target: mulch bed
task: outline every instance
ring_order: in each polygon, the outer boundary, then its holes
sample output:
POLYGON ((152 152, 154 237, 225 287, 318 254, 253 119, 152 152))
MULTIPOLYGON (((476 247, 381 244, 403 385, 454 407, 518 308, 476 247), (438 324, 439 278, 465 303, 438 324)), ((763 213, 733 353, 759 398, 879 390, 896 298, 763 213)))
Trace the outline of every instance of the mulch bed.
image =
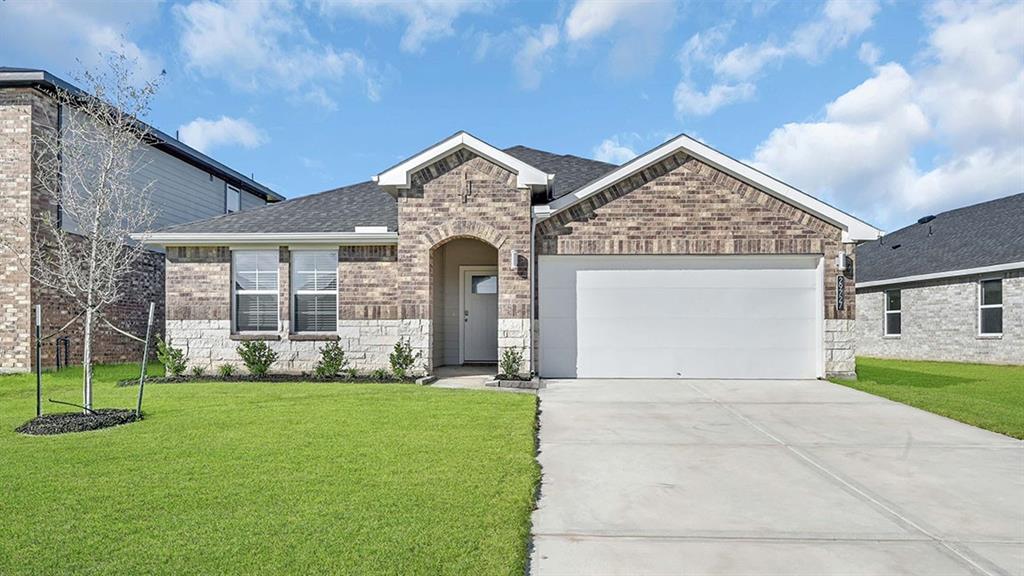
POLYGON ((15 431, 23 434, 34 435, 52 435, 87 431, 123 425, 140 419, 134 410, 124 409, 97 409, 94 414, 78 412, 68 413, 46 414, 33 419, 18 427, 15 431))
MULTIPOLYGON (((390 383, 414 383, 416 378, 397 379, 392 377, 380 378, 368 375, 358 376, 348 376, 318 377, 313 375, 291 374, 282 374, 271 374, 261 377, 255 377, 249 374, 239 374, 230 376, 210 375, 195 376, 189 375, 184 375, 176 377, 147 377, 145 381, 149 384, 211 382, 280 382, 284 383, 315 382, 390 383)), ((120 387, 138 386, 138 378, 119 380, 116 385, 120 387)))

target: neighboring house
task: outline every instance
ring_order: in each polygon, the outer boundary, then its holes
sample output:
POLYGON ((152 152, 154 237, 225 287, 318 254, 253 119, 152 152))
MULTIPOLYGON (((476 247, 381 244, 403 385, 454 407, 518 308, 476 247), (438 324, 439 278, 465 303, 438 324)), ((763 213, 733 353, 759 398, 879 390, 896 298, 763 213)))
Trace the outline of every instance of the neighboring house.
MULTIPOLYGON (((47 211, 58 217, 59 207, 53 206, 37 181, 39 170, 34 166, 33 139, 58 128, 72 115, 51 98, 56 86, 75 92, 74 87, 42 70, 0 67, 0 217, 24 222, 47 211)), ((153 128, 153 142, 145 152, 145 160, 137 177, 141 186, 153 181, 151 192, 157 228, 264 205, 284 198, 279 194, 153 128)), ((58 295, 30 280, 29 274, 19 266, 13 254, 0 252, 0 372, 29 371, 34 357, 33 306, 40 303, 43 308, 43 334, 50 334, 74 316, 58 295)), ((140 335, 144 330, 149 301, 157 301, 158 320, 162 323, 164 308, 164 259, 161 253, 148 252, 141 258, 137 274, 128 280, 132 297, 107 309, 116 323, 140 335)), ((94 354, 98 362, 137 361, 142 348, 137 343, 101 327, 95 335, 94 354)), ((70 338, 71 361, 81 360, 80 324, 74 324, 66 333, 70 338)), ((25 230, 15 231, 25 254, 30 250, 33 235, 26 225, 25 230)), ((43 348, 43 365, 53 366, 55 346, 51 339, 43 348)), ((64 222, 65 229, 73 232, 74 223, 64 222)))
POLYGON ((857 292, 857 317, 858 351, 862 355, 894 358, 1012 364, 1024 364, 1024 193, 923 218, 917 223, 858 247, 857 292))
POLYGON ((494 363, 506 348, 521 351, 527 360, 522 369, 550 377, 667 377, 810 378, 854 372, 854 291, 851 262, 858 242, 877 239, 879 230, 686 136, 679 136, 621 166, 517 146, 502 151, 462 131, 363 182, 253 210, 159 230, 152 240, 167 249, 167 334, 173 344, 185 348, 190 363, 203 366, 237 362, 236 341, 263 339, 281 353, 278 370, 310 370, 324 341, 340 341, 359 370, 387 367, 390 350, 401 337, 422 354, 420 372, 445 364, 494 363))

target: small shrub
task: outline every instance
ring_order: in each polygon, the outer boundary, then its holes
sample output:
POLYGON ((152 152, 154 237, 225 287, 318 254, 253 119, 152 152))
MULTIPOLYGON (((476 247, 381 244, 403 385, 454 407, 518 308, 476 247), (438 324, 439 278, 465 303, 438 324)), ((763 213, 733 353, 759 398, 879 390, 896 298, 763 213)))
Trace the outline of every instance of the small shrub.
POLYGON ((270 368, 279 357, 277 353, 264 341, 247 341, 240 344, 236 349, 237 352, 242 359, 246 367, 253 376, 258 377, 263 377, 268 373, 270 368))
POLYGON ((422 355, 418 350, 414 355, 409 339, 400 339, 395 344, 393 351, 389 356, 392 373, 397 379, 403 379, 407 377, 409 370, 422 355))
POLYGON ((370 378, 374 380, 378 380, 382 381, 387 380, 391 378, 391 373, 384 369, 380 368, 371 371, 370 378))
POLYGON ((234 369, 233 365, 225 363, 218 366, 217 370, 219 375, 222 377, 231 377, 234 373, 234 369))
POLYGON ((320 349, 321 356, 314 370, 315 375, 320 378, 327 378, 335 376, 341 373, 349 371, 349 361, 339 343, 335 342, 330 342, 320 349))
POLYGON ((201 366, 196 365, 192 367, 191 372, 192 376, 198 378, 202 377, 205 373, 205 369, 201 366))
POLYGON ((157 359, 165 367, 165 373, 175 377, 181 376, 185 371, 187 367, 184 351, 180 348, 175 348, 165 341, 159 336, 157 336, 157 359))
POLYGON ((512 378, 519 378, 520 371, 523 359, 523 354, 520 350, 513 348, 506 348, 503 353, 499 363, 500 372, 498 376, 506 376, 512 378))

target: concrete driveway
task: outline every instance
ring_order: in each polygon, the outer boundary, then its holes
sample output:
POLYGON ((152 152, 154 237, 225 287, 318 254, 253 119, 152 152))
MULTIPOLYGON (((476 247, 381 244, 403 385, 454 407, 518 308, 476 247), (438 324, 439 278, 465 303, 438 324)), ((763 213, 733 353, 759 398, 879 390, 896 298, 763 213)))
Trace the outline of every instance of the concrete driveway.
POLYGON ((543 468, 541 495, 533 519, 532 574, 638 575, 643 574, 865 574, 994 574, 1024 575, 1024 443, 838 385, 817 381, 676 381, 570 380, 549 382, 541 393, 540 462, 543 468))

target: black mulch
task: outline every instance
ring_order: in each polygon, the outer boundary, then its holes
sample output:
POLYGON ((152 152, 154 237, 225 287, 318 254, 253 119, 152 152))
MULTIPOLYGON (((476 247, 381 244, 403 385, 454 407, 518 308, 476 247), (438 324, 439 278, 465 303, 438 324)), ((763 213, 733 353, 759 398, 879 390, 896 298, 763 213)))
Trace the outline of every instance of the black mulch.
POLYGON ((46 414, 31 420, 16 428, 16 432, 31 435, 53 435, 94 430, 127 424, 139 419, 134 410, 122 409, 97 409, 94 414, 78 412, 68 413, 46 414))

